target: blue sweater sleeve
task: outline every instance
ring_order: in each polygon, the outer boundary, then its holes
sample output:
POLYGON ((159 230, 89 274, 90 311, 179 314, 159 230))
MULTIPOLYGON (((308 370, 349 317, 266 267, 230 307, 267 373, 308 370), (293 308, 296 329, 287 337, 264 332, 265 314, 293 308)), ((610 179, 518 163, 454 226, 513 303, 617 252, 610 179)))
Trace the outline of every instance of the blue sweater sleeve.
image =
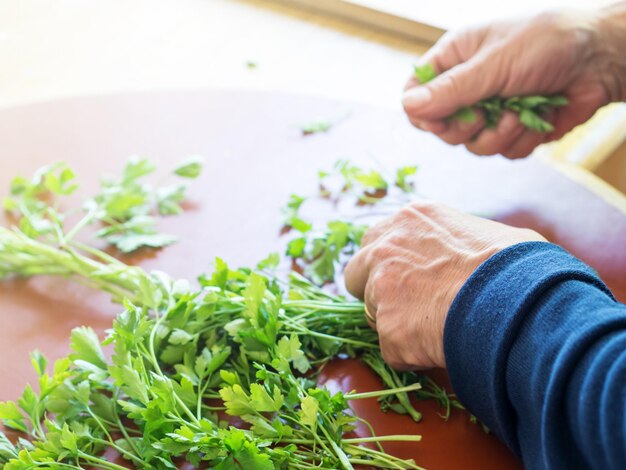
POLYGON ((559 247, 548 243, 531 242, 513 246, 493 256, 476 270, 459 292, 448 314, 444 332, 444 349, 451 382, 460 400, 517 454, 528 468, 572 469, 577 468, 626 469, 626 306, 617 302, 592 269, 559 247))

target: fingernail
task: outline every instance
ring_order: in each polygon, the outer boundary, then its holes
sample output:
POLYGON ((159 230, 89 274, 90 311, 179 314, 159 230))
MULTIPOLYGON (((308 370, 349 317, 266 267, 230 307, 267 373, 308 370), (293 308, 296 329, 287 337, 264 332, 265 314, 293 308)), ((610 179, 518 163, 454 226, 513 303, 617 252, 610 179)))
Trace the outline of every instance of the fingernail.
POLYGON ((404 107, 411 108, 419 108, 424 106, 430 102, 432 97, 432 94, 429 88, 422 86, 417 86, 419 87, 412 88, 408 90, 403 94, 402 103, 404 107))

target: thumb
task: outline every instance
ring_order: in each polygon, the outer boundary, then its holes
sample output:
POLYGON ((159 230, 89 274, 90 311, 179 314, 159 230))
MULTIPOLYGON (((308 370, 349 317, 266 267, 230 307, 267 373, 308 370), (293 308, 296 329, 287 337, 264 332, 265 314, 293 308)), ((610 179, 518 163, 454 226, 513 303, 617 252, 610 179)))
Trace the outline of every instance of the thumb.
POLYGON ((498 94, 503 86, 504 82, 494 71, 499 69, 484 58, 475 57, 451 68, 424 85, 419 85, 404 91, 402 102, 406 112, 410 117, 418 119, 435 120, 446 118, 462 107, 474 105, 481 100, 498 94))

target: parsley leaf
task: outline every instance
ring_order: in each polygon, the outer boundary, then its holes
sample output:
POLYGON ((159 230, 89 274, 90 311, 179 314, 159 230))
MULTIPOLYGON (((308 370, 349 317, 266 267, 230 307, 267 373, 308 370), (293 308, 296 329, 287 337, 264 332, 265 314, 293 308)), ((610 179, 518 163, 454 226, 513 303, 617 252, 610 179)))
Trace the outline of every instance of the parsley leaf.
POLYGON ((174 169, 174 174, 185 178, 189 178, 193 179, 198 177, 202 170, 204 162, 203 158, 199 156, 194 156, 187 159, 174 169))

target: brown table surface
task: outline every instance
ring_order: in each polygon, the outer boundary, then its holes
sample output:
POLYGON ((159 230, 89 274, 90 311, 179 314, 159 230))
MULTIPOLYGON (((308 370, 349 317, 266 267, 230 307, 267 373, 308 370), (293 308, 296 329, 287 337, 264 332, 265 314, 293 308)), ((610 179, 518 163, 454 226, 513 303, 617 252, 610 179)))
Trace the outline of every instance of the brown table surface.
MULTIPOLYGON (((118 173, 129 154, 147 155, 164 170, 189 154, 202 154, 208 160, 201 179, 191 184, 189 210, 181 216, 164 220, 163 230, 180 236, 180 244, 132 260, 147 269, 161 269, 176 277, 192 279, 208 269, 217 254, 233 265, 250 265, 282 245, 277 236, 281 220, 279 210, 290 193, 315 193, 317 170, 330 168, 338 158, 349 158, 359 164, 376 165, 392 169, 401 164, 419 164, 418 190, 427 196, 473 212, 538 230, 594 267, 620 300, 626 300, 626 214, 545 163, 531 159, 513 162, 498 158, 481 159, 469 155, 464 149, 449 147, 431 136, 412 129, 400 113, 319 98, 272 93, 198 91, 124 94, 70 99, 0 110, 0 191, 6 193, 10 179, 17 174, 29 175, 39 166, 62 159, 76 169, 85 185, 77 197, 93 191, 101 174, 118 173), (298 126, 313 119, 342 115, 350 113, 327 133, 302 138, 298 126)), ((89 324, 102 333, 120 308, 109 303, 106 296, 60 279, 39 278, 28 281, 5 281, 0 286, 0 400, 15 399, 28 381, 34 380, 27 354, 36 347, 53 359, 67 353, 69 332, 75 326, 89 324)), ((437 416, 437 407, 427 401, 418 405, 425 415, 422 423, 414 423, 409 417, 382 413, 372 401, 354 403, 357 414, 371 421, 378 433, 422 433, 422 443, 385 445, 387 450, 400 456, 415 458, 418 464, 431 469, 495 469, 520 467, 519 463, 494 437, 486 435, 462 413, 457 411, 447 423, 437 416)), ((380 388, 376 378, 359 363, 338 361, 326 369, 323 377, 331 387, 363 391, 380 388)), ((444 370, 434 373, 445 381, 444 370)))

